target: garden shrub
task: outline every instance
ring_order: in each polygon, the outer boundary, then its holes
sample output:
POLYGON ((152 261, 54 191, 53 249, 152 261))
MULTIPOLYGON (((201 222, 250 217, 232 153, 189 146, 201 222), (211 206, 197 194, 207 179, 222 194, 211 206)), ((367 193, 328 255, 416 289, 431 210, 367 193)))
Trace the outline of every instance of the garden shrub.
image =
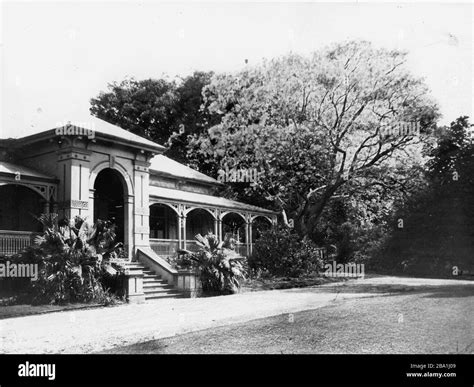
POLYGON ((317 273, 322 269, 323 261, 320 257, 318 247, 313 241, 306 237, 302 239, 296 233, 285 227, 280 226, 263 232, 261 236, 255 243, 253 247, 253 253, 247 262, 253 274, 260 273, 265 275, 275 276, 298 277, 302 275, 308 275, 317 273))

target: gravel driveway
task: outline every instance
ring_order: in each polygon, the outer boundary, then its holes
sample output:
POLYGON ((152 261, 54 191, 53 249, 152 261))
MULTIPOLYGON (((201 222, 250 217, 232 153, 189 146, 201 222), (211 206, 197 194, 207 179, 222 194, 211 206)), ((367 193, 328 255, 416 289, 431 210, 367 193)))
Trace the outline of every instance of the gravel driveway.
POLYGON ((125 345, 164 338, 195 331, 289 313, 317 309, 335 302, 359 298, 376 297, 402 292, 418 291, 422 289, 458 286, 467 287, 474 290, 474 281, 435 280, 391 277, 378 277, 355 280, 311 288, 305 288, 254 292, 228 296, 193 299, 164 299, 143 304, 127 305, 106 308, 54 313, 0 320, 0 352, 5 353, 87 353, 101 351, 125 345))

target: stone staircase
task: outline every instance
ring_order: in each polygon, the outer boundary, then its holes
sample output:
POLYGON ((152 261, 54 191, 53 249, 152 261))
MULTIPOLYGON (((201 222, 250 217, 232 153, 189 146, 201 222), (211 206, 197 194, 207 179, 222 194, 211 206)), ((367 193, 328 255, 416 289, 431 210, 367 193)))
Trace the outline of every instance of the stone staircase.
POLYGON ((177 290, 171 285, 170 285, 158 275, 143 264, 136 262, 132 262, 127 264, 127 269, 131 271, 136 271, 140 270, 144 273, 143 282, 143 291, 145 295, 145 299, 146 301, 158 299, 169 298, 183 298, 183 293, 177 290))

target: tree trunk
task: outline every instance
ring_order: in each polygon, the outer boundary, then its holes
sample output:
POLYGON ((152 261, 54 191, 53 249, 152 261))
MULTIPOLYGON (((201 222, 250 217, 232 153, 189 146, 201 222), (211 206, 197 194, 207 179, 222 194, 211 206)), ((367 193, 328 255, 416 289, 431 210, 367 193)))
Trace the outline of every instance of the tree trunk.
POLYGON ((298 221, 299 227, 297 230, 302 236, 307 236, 316 224, 330 200, 338 189, 345 181, 339 178, 334 184, 327 187, 322 196, 316 203, 310 203, 309 199, 307 203, 303 209, 298 217, 298 221))

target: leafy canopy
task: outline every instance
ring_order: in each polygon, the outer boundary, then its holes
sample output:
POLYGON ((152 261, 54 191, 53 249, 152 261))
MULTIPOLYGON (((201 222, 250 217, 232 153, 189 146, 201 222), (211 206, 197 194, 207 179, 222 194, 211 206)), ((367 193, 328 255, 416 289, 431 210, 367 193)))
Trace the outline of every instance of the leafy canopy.
POLYGON ((436 104, 428 98, 429 92, 423 81, 410 74, 406 67, 406 53, 394 50, 377 49, 367 42, 351 42, 326 48, 308 57, 292 54, 268 61, 257 67, 246 69, 236 74, 217 74, 203 91, 206 109, 212 114, 219 116, 220 122, 205 133, 193 136, 189 148, 190 157, 205 171, 215 173, 226 166, 240 168, 255 168, 264 172, 258 184, 238 188, 241 199, 262 197, 296 220, 296 226, 304 235, 312 228, 330 201, 337 195, 353 195, 377 184, 381 192, 410 191, 410 176, 419 172, 418 167, 423 160, 421 152, 421 140, 425 132, 434 125, 438 115, 436 104), (421 129, 421 137, 410 134, 386 136, 384 130, 401 122, 419 122, 421 129))
POLYGON ((177 80, 159 79, 152 79, 138 80, 131 78, 109 84, 107 92, 101 92, 97 97, 90 99, 91 106, 90 110, 93 115, 127 130, 162 144, 168 143, 169 148, 167 155, 178 161, 186 161, 187 134, 200 132, 212 122, 213 117, 207 112, 200 109, 203 102, 202 88, 210 82, 212 73, 195 71, 192 75, 177 80))

